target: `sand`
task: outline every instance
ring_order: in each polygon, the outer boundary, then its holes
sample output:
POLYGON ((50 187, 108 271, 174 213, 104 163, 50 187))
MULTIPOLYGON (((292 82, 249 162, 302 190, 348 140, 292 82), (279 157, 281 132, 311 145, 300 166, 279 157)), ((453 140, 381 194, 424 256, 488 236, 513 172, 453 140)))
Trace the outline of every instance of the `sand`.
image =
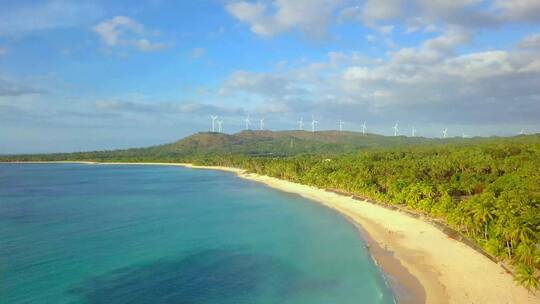
MULTIPOLYGON (((388 277, 399 303, 462 303, 514 303, 519 304, 540 303, 540 297, 529 292, 524 288, 517 285, 511 276, 502 267, 466 245, 449 237, 432 225, 420 219, 412 217, 404 213, 335 193, 270 177, 247 173, 240 169, 212 166, 194 166, 190 164, 174 163, 135 163, 139 165, 169 165, 201 169, 221 170, 235 173, 242 178, 262 183, 279 190, 300 195, 306 198, 320 203, 339 212, 359 228, 367 242, 374 259, 388 277)), ((109 163, 116 165, 133 163, 109 163)))

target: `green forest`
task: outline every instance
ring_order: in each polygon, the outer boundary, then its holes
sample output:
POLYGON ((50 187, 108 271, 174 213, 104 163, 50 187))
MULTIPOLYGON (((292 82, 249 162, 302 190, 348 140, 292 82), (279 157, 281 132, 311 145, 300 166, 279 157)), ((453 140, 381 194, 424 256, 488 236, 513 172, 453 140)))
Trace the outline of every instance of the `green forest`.
POLYGON ((464 140, 459 139, 445 140, 426 139, 412 141, 405 139, 389 143, 388 138, 381 137, 379 144, 372 138, 369 146, 354 135, 344 143, 334 138, 321 140, 307 138, 301 139, 289 135, 279 139, 280 146, 271 153, 272 142, 266 142, 258 151, 256 143, 244 152, 208 150, 212 153, 202 153, 198 143, 191 151, 157 148, 70 154, 7 156, 0 158, 5 161, 24 160, 59 160, 189 162, 201 165, 218 165, 242 168, 252 172, 325 189, 336 190, 415 212, 443 222, 474 242, 493 257, 511 267, 518 282, 533 291, 540 291, 540 136, 536 135, 489 139, 483 138, 464 140), (294 140, 302 144, 318 148, 311 154, 302 148, 292 154, 289 149, 294 149, 294 140), (346 145, 346 149, 337 149, 335 145, 346 145))

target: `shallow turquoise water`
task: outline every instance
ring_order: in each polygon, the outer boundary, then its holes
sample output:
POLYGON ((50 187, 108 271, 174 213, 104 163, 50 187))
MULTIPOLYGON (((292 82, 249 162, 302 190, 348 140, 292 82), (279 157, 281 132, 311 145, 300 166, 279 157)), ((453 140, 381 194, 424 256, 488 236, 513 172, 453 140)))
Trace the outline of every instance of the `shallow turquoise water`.
POLYGON ((65 164, 0 164, 0 303, 294 303, 393 303, 393 296, 367 252, 355 228, 342 217, 333 211, 295 195, 280 192, 256 183, 239 179, 230 173, 159 166, 116 166, 65 164))

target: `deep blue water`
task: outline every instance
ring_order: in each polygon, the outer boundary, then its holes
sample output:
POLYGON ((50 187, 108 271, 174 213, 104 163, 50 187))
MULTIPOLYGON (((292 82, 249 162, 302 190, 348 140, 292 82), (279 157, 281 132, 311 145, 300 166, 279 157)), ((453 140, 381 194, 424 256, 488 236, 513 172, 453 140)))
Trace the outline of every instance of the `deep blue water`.
POLYGON ((393 296, 370 257, 355 227, 333 211, 298 196, 277 191, 256 183, 240 179, 229 173, 162 166, 85 165, 79 164, 0 164, 0 303, 247 303, 393 303, 393 296))

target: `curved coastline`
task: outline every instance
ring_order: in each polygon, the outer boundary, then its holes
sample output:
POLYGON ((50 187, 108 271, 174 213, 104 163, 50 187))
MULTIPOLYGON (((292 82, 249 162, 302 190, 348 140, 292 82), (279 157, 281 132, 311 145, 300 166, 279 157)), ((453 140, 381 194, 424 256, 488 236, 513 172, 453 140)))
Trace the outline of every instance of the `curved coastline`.
POLYGON ((224 167, 196 166, 189 164, 178 164, 189 168, 222 170, 236 173, 239 177, 263 183, 278 190, 297 194, 322 204, 339 212, 367 233, 366 239, 371 249, 372 256, 390 278, 390 282, 396 293, 398 303, 463 303, 540 303, 540 298, 515 283, 513 278, 505 269, 482 254, 461 242, 449 237, 440 230, 424 220, 393 210, 364 201, 360 201, 340 194, 271 177, 248 173, 244 170, 224 167), (417 280, 421 287, 411 281, 411 276, 417 280))
MULTIPOLYGON (((69 163, 127 165, 156 165, 179 166, 197 169, 205 169, 226 171, 234 173, 241 178, 262 183, 270 187, 283 191, 297 194, 335 210, 357 226, 368 247, 373 258, 385 274, 395 294, 398 303, 540 303, 540 297, 515 284, 512 276, 499 265, 480 253, 460 242, 449 237, 441 231, 424 220, 344 195, 271 177, 248 173, 242 169, 214 166, 197 166, 185 163, 124 163, 70 162, 53 162, 54 163, 69 163)), ((50 162, 34 162, 38 163, 52 163, 50 162)))

